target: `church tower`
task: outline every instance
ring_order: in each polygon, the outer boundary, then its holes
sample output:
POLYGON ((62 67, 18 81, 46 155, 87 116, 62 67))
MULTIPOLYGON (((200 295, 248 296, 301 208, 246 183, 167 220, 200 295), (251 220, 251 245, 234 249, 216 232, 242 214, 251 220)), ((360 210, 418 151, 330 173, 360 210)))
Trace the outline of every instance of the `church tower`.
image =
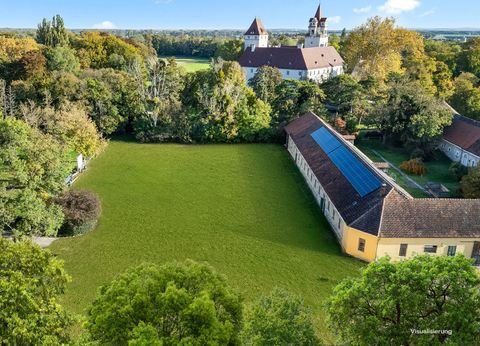
POLYGON ((327 18, 322 16, 322 10, 320 4, 314 17, 310 19, 309 26, 308 34, 305 38, 305 48, 320 47, 324 47, 328 46, 328 43, 327 18))
POLYGON ((263 24, 259 18, 255 18, 251 25, 247 31, 244 35, 244 39, 245 45, 244 43, 245 50, 250 49, 255 50, 255 48, 264 48, 268 47, 269 36, 263 24))

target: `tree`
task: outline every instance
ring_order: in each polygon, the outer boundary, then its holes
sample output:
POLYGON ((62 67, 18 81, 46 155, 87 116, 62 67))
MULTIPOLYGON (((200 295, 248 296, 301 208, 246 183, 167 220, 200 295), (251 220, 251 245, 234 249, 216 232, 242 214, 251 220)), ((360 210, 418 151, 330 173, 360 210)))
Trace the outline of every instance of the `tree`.
POLYGON ((65 291, 66 285, 70 279, 63 269, 63 263, 48 251, 43 250, 29 241, 15 242, 0 237, 0 339, 4 345, 61 345, 69 341, 67 330, 72 321, 58 302, 57 297, 65 291))
POLYGON ((470 169, 468 174, 463 177, 461 181, 461 188, 464 198, 476 199, 480 199, 480 166, 475 168, 470 169))
POLYGON ((249 138, 253 141, 259 140, 269 119, 268 108, 261 100, 257 100, 251 89, 245 85, 244 74, 239 64, 235 62, 227 62, 220 59, 214 62, 211 69, 188 75, 182 95, 182 101, 191 126, 191 137, 193 141, 202 142, 234 142, 242 138, 249 138))
POLYGON ((138 140, 142 142, 161 142, 169 140, 176 140, 180 138, 181 126, 178 122, 181 105, 180 99, 183 86, 183 80, 179 69, 174 59, 159 59, 155 57, 146 60, 147 80, 145 84, 145 78, 141 66, 137 65, 133 71, 141 97, 145 105, 146 111, 140 116, 135 119, 134 126, 135 135, 138 140))
POLYGON ((306 81, 284 80, 276 89, 276 97, 272 103, 273 115, 272 120, 276 125, 285 124, 289 122, 296 117, 306 112, 310 111, 314 112, 318 115, 323 115, 325 112, 325 108, 322 102, 325 100, 325 94, 318 84, 311 81, 306 81))
POLYGON ((453 117, 452 113, 446 108, 444 104, 425 91, 417 82, 412 82, 404 77, 398 76, 392 76, 388 84, 387 99, 375 109, 374 120, 376 124, 384 133, 384 141, 388 135, 399 141, 406 147, 412 149, 418 148, 427 149, 433 139, 441 135, 445 126, 450 125, 453 117))
POLYGON ((277 288, 267 296, 264 296, 248 308, 245 314, 245 324, 242 334, 243 344, 252 346, 269 345, 319 345, 320 343, 315 334, 312 322, 311 312, 305 307, 301 299, 292 295, 285 291, 277 288))
POLYGON ((46 46, 51 47, 55 47, 68 46, 69 42, 69 34, 64 25, 63 18, 59 15, 55 15, 50 22, 45 17, 42 21, 38 26, 36 33, 36 38, 37 42, 46 46))
POLYGON ((235 61, 239 59, 243 51, 244 47, 244 43, 242 39, 228 39, 219 44, 218 48, 216 50, 215 54, 215 58, 221 58, 225 60, 231 61, 235 61))
POLYGON ((461 345, 471 345, 480 343, 480 318, 478 314, 480 307, 480 278, 470 260, 460 256, 451 257, 422 255, 405 261, 394 263, 388 258, 383 258, 370 264, 363 270, 359 278, 348 278, 337 286, 328 301, 327 309, 329 327, 338 335, 342 342, 355 345, 438 345, 442 344, 461 345), (451 330, 452 334, 414 334, 411 330, 451 330))
POLYGON ((210 266, 188 261, 184 263, 171 263, 160 266, 145 264, 128 270, 114 279, 111 283, 102 287, 99 295, 89 309, 87 327, 94 340, 98 340, 103 345, 114 345, 141 344, 139 340, 147 340, 151 343, 170 345, 182 344, 187 345, 238 345, 238 335, 241 327, 242 307, 240 298, 227 285, 224 278, 215 272, 210 266))
POLYGON ((397 27, 394 18, 389 18, 383 19, 377 16, 368 20, 367 23, 355 29, 347 35, 342 46, 342 52, 348 69, 361 79, 372 77, 379 81, 383 82, 387 78, 388 74, 393 72, 398 73, 403 72, 403 69, 410 70, 413 77, 428 81, 429 76, 423 74, 429 72, 422 69, 420 75, 415 75, 415 69, 419 66, 419 62, 423 64, 427 58, 424 53, 424 44, 421 36, 417 33, 397 27), (415 63, 408 63, 409 60, 415 63))
POLYGON ((476 119, 480 119, 480 87, 478 86, 479 80, 476 76, 470 73, 463 73, 458 77, 456 78, 454 83, 455 87, 455 91, 450 100, 451 104, 457 111, 466 116, 476 119))
POLYGON ((52 136, 58 141, 76 153, 82 154, 87 157, 92 157, 97 153, 102 144, 102 140, 93 121, 88 116, 83 107, 77 104, 66 102, 56 109, 50 106, 40 107, 31 101, 26 104, 21 105, 19 111, 21 118, 31 126, 37 128, 44 133, 52 136))
POLYGON ((80 63, 78 59, 75 54, 74 50, 70 48, 62 46, 52 48, 46 48, 45 53, 47 60, 47 66, 50 71, 61 71, 73 73, 77 73, 80 69, 80 63))
POLYGON ((53 137, 43 134, 37 130, 30 127, 22 121, 11 118, 0 121, 0 229, 2 233, 13 234, 16 238, 32 235, 55 235, 63 221, 63 215, 59 206, 51 203, 51 197, 63 190, 69 169, 66 158, 66 150, 53 137))
POLYGON ((444 100, 449 99, 454 93, 455 89, 452 72, 450 71, 448 66, 444 63, 440 61, 437 61, 435 71, 433 74, 433 82, 435 85, 437 91, 436 94, 438 97, 444 100))
POLYGON ((276 96, 275 92, 277 87, 283 82, 283 78, 280 72, 277 68, 268 66, 264 66, 259 68, 252 79, 250 79, 249 84, 252 88, 256 94, 258 98, 267 103, 271 104, 276 96))
POLYGON ((459 63, 461 71, 465 72, 469 72, 475 75, 480 78, 480 38, 474 38, 467 41, 464 45, 463 50, 459 58, 459 63))

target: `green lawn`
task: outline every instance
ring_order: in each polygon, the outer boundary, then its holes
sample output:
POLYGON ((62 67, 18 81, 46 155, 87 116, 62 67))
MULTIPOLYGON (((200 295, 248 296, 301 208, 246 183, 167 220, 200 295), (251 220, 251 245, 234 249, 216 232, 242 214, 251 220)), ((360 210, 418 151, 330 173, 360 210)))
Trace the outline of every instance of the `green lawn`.
POLYGON ((210 61, 211 60, 202 58, 180 57, 175 57, 177 63, 181 66, 189 73, 208 69, 210 66, 210 61))
MULTIPOLYGON (((449 169, 451 162, 443 153, 439 152, 438 151, 436 160, 429 161, 425 162, 428 172, 426 176, 417 176, 409 174, 407 175, 422 186, 429 182, 441 183, 449 189, 452 196, 455 196, 457 191, 459 188, 459 182, 450 174, 449 169)), ((394 148, 390 146, 383 146, 379 140, 367 140, 361 139, 355 145, 374 161, 382 161, 372 150, 374 150, 398 167, 405 161, 410 159, 409 155, 400 148, 394 148)), ((420 189, 409 186, 405 179, 395 172, 391 173, 396 180, 398 184, 405 188, 410 193, 415 197, 428 197, 420 189)))
POLYGON ((110 281, 114 275, 142 262, 164 263, 168 261, 190 259, 208 262, 227 277, 228 281, 241 292, 248 302, 278 285, 301 295, 314 311, 316 322, 321 333, 325 333, 321 324, 324 317, 322 306, 332 287, 345 277, 356 275, 363 264, 343 255, 303 180, 283 147, 274 145, 209 145, 199 146, 138 144, 129 142, 113 141, 102 155, 92 162, 91 166, 74 187, 95 190, 102 199, 103 214, 96 230, 82 237, 60 240, 51 245, 51 250, 66 262, 66 271, 74 278, 62 302, 71 310, 81 314, 94 298, 99 286, 110 281))

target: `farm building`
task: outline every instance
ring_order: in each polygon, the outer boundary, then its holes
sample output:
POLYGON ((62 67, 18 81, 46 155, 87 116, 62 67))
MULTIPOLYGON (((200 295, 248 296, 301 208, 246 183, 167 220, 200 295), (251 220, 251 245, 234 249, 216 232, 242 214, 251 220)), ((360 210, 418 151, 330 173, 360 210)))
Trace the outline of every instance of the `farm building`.
POLYGON ((477 166, 480 162, 480 122, 457 114, 455 115, 451 126, 446 128, 439 147, 452 161, 461 163, 463 166, 470 167, 477 166))
POLYGON ((305 39, 305 45, 273 47, 269 45, 269 36, 267 31, 259 18, 255 18, 253 22, 244 35, 245 49, 239 61, 245 73, 247 82, 251 79, 260 67, 265 66, 275 67, 279 69, 284 79, 289 79, 298 80, 309 79, 319 82, 344 73, 343 67, 344 61, 334 47, 328 46, 327 18, 322 16, 321 6, 319 6, 315 15, 310 20, 308 33, 305 39))
POLYGON ((462 254, 476 259, 476 264, 480 264, 480 200, 440 199, 415 199, 395 183, 359 150, 313 113, 308 113, 286 126, 287 141, 286 145, 290 154, 304 177, 321 210, 330 224, 345 253, 369 262, 387 255, 396 260, 423 253, 446 255, 462 254))

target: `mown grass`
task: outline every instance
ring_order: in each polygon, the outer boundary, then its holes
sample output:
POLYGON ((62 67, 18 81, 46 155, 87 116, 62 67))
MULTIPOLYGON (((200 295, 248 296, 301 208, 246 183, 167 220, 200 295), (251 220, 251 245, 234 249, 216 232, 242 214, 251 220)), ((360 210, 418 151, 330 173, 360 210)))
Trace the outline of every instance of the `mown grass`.
POLYGON ((66 307, 77 313, 83 313, 96 294, 98 287, 129 267, 145 262, 164 263, 168 261, 189 259, 208 262, 227 277, 228 282, 239 290, 248 302, 278 286, 300 295, 313 310, 319 331, 325 336, 323 304, 334 286, 342 279, 357 274, 363 264, 343 255, 306 185, 284 148, 276 145, 211 145, 199 146, 138 144, 130 142, 113 141, 102 155, 92 163, 85 175, 76 183, 75 188, 84 188, 96 191, 102 199, 103 214, 96 230, 82 237, 61 240, 54 242, 50 249, 65 261, 66 269, 73 279, 63 300, 66 307))
POLYGON ((208 69, 210 66, 210 61, 211 60, 202 58, 180 57, 176 57, 175 60, 177 61, 178 65, 184 68, 187 73, 195 72, 208 69))
MULTIPOLYGON (((424 176, 418 176, 411 174, 406 174, 419 184, 424 186, 429 182, 441 183, 449 189, 452 196, 456 196, 459 188, 459 183, 452 175, 449 171, 451 161, 442 152, 438 151, 434 160, 426 161, 425 163, 428 173, 424 176)), ((383 146, 379 140, 367 140, 363 139, 358 141, 356 144, 360 150, 361 150, 374 161, 382 161, 374 152, 374 150, 396 166, 399 167, 401 163, 410 159, 409 155, 400 148, 395 148, 391 146, 383 146)), ((428 197, 420 189, 412 187, 398 174, 395 171, 393 174, 398 184, 404 188, 415 197, 428 197)))

